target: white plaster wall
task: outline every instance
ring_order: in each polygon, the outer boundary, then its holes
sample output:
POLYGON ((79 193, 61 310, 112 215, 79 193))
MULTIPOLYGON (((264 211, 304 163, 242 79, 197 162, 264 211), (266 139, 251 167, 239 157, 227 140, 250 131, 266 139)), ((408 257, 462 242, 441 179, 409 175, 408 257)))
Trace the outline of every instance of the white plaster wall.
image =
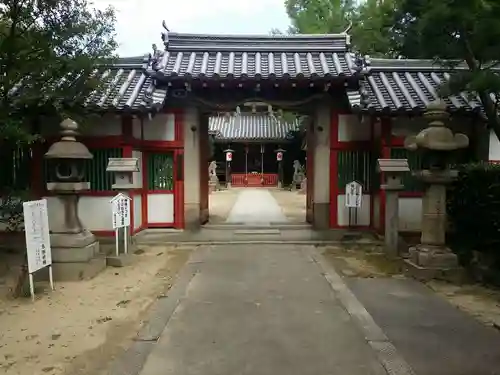
POLYGON ((150 120, 143 120, 143 128, 141 132, 141 124, 140 120, 133 122, 133 134, 134 138, 141 139, 141 135, 144 140, 175 141, 175 114, 162 114, 157 115, 150 120))
POLYGON ((101 117, 91 117, 88 122, 83 124, 80 129, 82 136, 116 136, 122 134, 122 121, 121 117, 112 115, 106 115, 101 117))
POLYGON ((413 198, 399 198, 399 231, 421 231, 422 205, 422 199, 417 197, 413 198))
POLYGON ((139 228, 142 224, 142 196, 139 194, 133 196, 133 202, 134 222, 134 229, 135 229, 139 228))
POLYGON ((133 172, 133 184, 135 188, 142 188, 143 186, 143 174, 142 167, 143 169, 142 158, 142 152, 137 150, 133 150, 132 153, 132 157, 134 158, 138 158, 139 160, 139 172, 133 172))
POLYGON ((174 194, 148 194, 147 198, 148 212, 148 223, 174 223, 174 194))
POLYGON ((500 161, 500 142, 495 134, 493 130, 490 130, 489 141, 489 155, 488 160, 499 161, 500 161))
POLYGON ((200 205, 200 160, 199 129, 200 123, 198 110, 194 107, 190 107, 186 109, 183 126, 184 144, 184 199, 185 205, 200 205), (195 127, 197 131, 191 131, 191 127, 195 127))
MULTIPOLYGON (((362 200, 361 207, 358 209, 356 226, 370 226, 370 195, 363 195, 362 200)), ((340 195, 337 197, 338 207, 338 224, 341 226, 345 226, 349 225, 349 209, 345 205, 345 195, 340 195)))
POLYGON ((361 118, 357 115, 339 115, 338 139, 340 142, 355 141, 363 141, 371 139, 371 126, 370 119, 367 117, 361 118))
MULTIPOLYGON (((107 196, 105 197, 85 196, 80 198, 79 205, 79 215, 83 226, 92 231, 112 230, 112 217, 110 201, 112 197, 107 196)), ((63 205, 57 197, 46 197, 48 206, 49 226, 51 230, 60 228, 64 219, 63 205)))
MULTIPOLYGON (((416 134, 428 126, 427 121, 421 117, 408 118, 402 117, 398 117, 392 121, 391 131, 394 136, 401 137, 405 137, 409 135, 416 134)), ((473 128, 472 120, 468 119, 460 118, 455 118, 450 121, 449 125, 454 132, 459 132, 464 133, 470 135, 473 128)))

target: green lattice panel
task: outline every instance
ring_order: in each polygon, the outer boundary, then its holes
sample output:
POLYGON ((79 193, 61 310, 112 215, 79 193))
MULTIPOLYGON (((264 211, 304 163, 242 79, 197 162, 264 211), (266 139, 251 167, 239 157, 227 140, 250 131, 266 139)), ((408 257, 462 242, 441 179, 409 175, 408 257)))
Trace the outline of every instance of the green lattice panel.
POLYGON ((18 146, 10 147, 6 146, 0 146, 0 155, 2 159, 2 164, 0 168, 0 189, 17 190, 27 190, 30 186, 30 172, 31 168, 32 152, 29 146, 20 147, 22 146, 18 146))
POLYGON ((174 183, 173 168, 174 160, 173 153, 148 153, 147 168, 148 190, 173 190, 174 183))
POLYGON ((337 159, 338 175, 338 187, 340 191, 344 190, 346 185, 352 181, 356 181, 362 184, 364 193, 372 191, 375 180, 374 178, 375 174, 375 159, 373 154, 371 151, 357 150, 351 150, 349 151, 339 151, 337 159))

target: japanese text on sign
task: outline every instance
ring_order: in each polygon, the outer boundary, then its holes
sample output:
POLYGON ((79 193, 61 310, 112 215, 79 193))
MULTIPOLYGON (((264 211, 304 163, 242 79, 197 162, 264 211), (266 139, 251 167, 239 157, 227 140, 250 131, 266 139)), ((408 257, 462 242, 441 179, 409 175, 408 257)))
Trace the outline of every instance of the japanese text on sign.
POLYGON ((25 227, 25 233, 27 250, 28 266, 29 273, 32 273, 52 264, 51 253, 50 236, 48 218, 47 201, 43 198, 42 200, 23 202, 23 211, 25 227))
POLYGON ((345 203, 346 207, 353 208, 359 208, 361 207, 362 199, 362 185, 355 181, 352 181, 346 185, 345 199, 345 203))
POLYGON ((119 228, 126 227, 130 226, 130 198, 124 194, 120 193, 114 197, 111 201, 112 207, 112 211, 113 229, 119 228))

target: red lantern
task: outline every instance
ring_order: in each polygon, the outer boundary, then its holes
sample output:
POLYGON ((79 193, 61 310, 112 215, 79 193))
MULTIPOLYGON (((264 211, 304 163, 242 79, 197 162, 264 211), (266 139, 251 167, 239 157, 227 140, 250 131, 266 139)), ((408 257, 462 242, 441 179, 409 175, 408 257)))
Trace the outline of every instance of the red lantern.
POLYGON ((283 153, 281 152, 277 152, 277 161, 282 161, 283 159, 283 153))
POLYGON ((232 161, 232 152, 227 152, 226 155, 226 161, 228 162, 232 161))

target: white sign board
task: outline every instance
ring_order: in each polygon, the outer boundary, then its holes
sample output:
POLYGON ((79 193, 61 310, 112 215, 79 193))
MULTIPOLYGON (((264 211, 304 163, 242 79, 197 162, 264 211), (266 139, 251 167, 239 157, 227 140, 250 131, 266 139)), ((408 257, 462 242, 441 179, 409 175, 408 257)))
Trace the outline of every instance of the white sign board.
POLYGON ((25 227, 25 231, 28 265, 28 270, 30 274, 39 270, 52 264, 50 238, 48 218, 47 201, 44 199, 40 200, 23 202, 23 211, 25 227))
POLYGON ((121 228, 130 226, 131 222, 130 213, 130 202, 131 198, 121 193, 119 193, 110 201, 112 206, 112 213, 113 229, 121 228))
POLYGON ((232 152, 227 152, 226 155, 226 161, 230 162, 231 160, 232 162, 232 152))
POLYGON ((355 181, 352 181, 346 185, 345 198, 345 206, 349 208, 359 208, 361 207, 362 199, 362 185, 355 181))
POLYGON ((282 161, 283 157, 283 153, 281 152, 277 152, 277 161, 282 161))

